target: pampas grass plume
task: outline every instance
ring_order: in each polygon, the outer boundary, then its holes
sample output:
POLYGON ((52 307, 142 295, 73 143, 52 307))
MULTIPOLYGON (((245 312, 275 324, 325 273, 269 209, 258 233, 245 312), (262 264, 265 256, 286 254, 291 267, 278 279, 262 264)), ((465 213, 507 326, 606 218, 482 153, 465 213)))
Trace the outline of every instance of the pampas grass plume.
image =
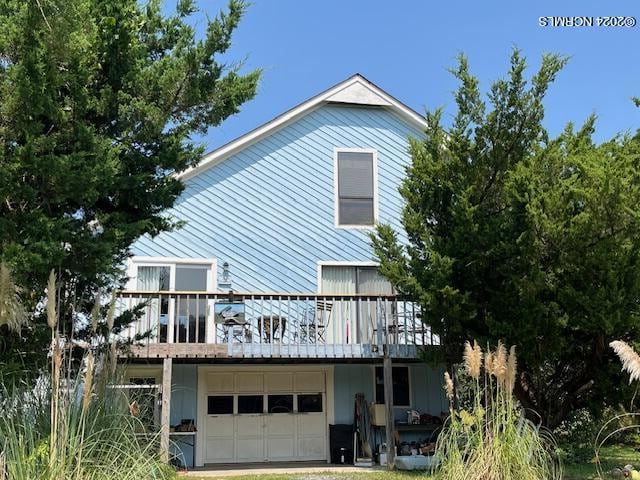
POLYGON ((84 378, 83 406, 83 411, 86 412, 88 408, 91 401, 91 397, 93 388, 93 380, 95 364, 95 358, 92 352, 89 352, 86 359, 86 372, 84 378))
POLYGON ((500 340, 494 354, 493 369, 493 373, 497 380, 502 384, 504 384, 506 378, 507 372, 507 352, 504 346, 500 340))
POLYGON ((514 344, 510 349, 507 362, 507 366, 505 383, 507 388, 508 392, 512 393, 515 386, 516 377, 517 373, 517 367, 516 348, 514 344))
POLYGON ((489 375, 493 375, 494 371, 494 353, 492 352, 487 348, 487 351, 484 356, 484 364, 486 372, 489 375))
POLYGON ((46 305, 47 313, 47 321, 48 325, 51 329, 55 328, 57 324, 56 301, 56 276, 54 270, 52 269, 49 275, 47 287, 47 301, 46 305))
POLYGON ((21 301, 20 296, 22 289, 13 282, 11 270, 3 261, 0 265, 0 325, 7 325, 10 329, 19 333, 21 328, 26 322, 27 316, 21 301))
POLYGON ((482 350, 475 340, 473 346, 467 341, 464 348, 464 361, 467 372, 472 378, 477 379, 480 377, 480 372, 482 364, 482 350))
POLYGON ((609 344, 620 359, 623 365, 621 370, 628 372, 630 375, 630 383, 636 380, 640 380, 640 358, 633 348, 623 341, 617 340, 618 341, 613 341, 609 344))
POLYGON ((444 379, 445 383, 444 388, 448 397, 449 401, 453 401, 454 393, 454 387, 453 382, 450 375, 449 376, 449 372, 445 372, 444 375, 444 379))

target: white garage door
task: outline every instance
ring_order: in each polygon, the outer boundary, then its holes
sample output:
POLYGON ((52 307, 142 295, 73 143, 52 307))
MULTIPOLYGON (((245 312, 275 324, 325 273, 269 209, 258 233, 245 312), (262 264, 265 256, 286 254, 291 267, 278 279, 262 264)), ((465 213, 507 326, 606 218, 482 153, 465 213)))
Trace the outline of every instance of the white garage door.
POLYGON ((204 459, 205 463, 250 462, 308 460, 326 460, 326 433, 327 429, 326 414, 325 375, 323 371, 305 371, 301 372, 276 372, 208 373, 207 378, 204 459))

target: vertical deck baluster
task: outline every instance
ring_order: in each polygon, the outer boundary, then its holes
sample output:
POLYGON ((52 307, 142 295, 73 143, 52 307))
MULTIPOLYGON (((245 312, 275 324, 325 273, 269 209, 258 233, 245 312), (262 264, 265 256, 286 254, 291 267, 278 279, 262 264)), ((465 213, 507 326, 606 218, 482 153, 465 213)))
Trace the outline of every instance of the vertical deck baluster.
MULTIPOLYGON (((247 348, 249 351, 251 357, 255 357, 255 350, 253 347, 254 337, 253 326, 249 321, 249 319, 245 318, 246 323, 245 326, 248 330, 245 330, 245 340, 249 345, 247 348)), ((255 312, 256 299, 255 295, 250 295, 248 304, 249 305, 245 304, 245 316, 250 312, 255 312)), ((250 314, 253 315, 253 313, 250 314)))
MULTIPOLYGON (((137 328, 139 321, 137 318, 135 321, 128 325, 127 329, 129 333, 129 339, 133 340, 135 337, 137 328)), ((128 298, 127 306, 127 310, 131 311, 133 309, 133 305, 134 301, 133 295, 129 295, 128 298)))
POLYGON ((259 317, 260 323, 259 335, 260 339, 260 355, 262 358, 265 354, 263 348, 264 340, 266 336, 266 333, 264 329, 265 325, 264 319, 265 321, 264 300, 264 296, 260 295, 260 313, 259 317))
POLYGON ((331 310, 333 307, 333 297, 330 301, 326 296, 324 299, 323 321, 325 326, 325 350, 330 348, 333 352, 333 357, 336 358, 338 354, 338 349, 343 350, 344 338, 344 333, 337 322, 331 320, 331 310), (329 326, 331 331, 329 336, 329 326))
MULTIPOLYGON (((151 342, 153 332, 151 327, 152 317, 152 310, 153 310, 150 306, 147 311, 146 319, 145 332, 149 332, 149 342, 151 342)), ((157 339, 155 341, 157 344, 157 339)))
POLYGON ((186 313, 185 317, 186 317, 185 339, 185 343, 190 343, 190 331, 191 317, 190 313, 191 301, 191 295, 189 294, 187 295, 186 296, 186 313))
POLYGON ((332 299, 332 307, 331 314, 332 321, 337 323, 344 336, 343 339, 343 347, 341 353, 342 357, 351 357, 353 349, 351 345, 353 342, 353 328, 350 318, 344 314, 341 298, 334 296, 332 299))
MULTIPOLYGON (((410 343, 408 337, 409 333, 408 329, 409 327, 407 324, 407 316, 408 318, 407 311, 407 301, 403 299, 402 302, 403 312, 404 334, 404 344, 406 345, 410 345, 410 343)), ((415 324, 413 328, 415 331, 415 324)))
POLYGON ((269 327, 270 332, 269 341, 269 356, 273 358, 273 351, 274 337, 273 333, 274 331, 273 326, 274 322, 273 315, 273 296, 269 296, 269 318, 270 316, 269 327))
POLYGON ((195 297, 196 314, 195 315, 195 336, 194 343, 200 343, 199 328, 200 308, 200 294, 196 294, 195 297))
POLYGON ((412 301, 408 301, 409 305, 411 318, 413 323, 413 328, 414 334, 413 332, 412 339, 410 336, 409 341, 416 345, 422 344, 417 337, 423 330, 418 322, 419 322, 415 315, 415 303, 412 301))
POLYGON ((182 295, 176 295, 175 316, 175 321, 176 333, 174 339, 176 343, 181 343, 180 333, 181 319, 180 312, 182 299, 182 295))
POLYGON ((366 326, 366 341, 361 342, 364 343, 374 344, 372 339, 375 328, 375 322, 373 317, 371 313, 371 297, 366 297, 366 305, 365 322, 363 322, 363 326, 366 326))
POLYGON ((156 337, 157 339, 157 343, 159 344, 163 343, 162 340, 161 332, 162 310, 162 303, 163 295, 159 293, 158 298, 158 307, 157 318, 155 321, 155 329, 154 327, 156 337))

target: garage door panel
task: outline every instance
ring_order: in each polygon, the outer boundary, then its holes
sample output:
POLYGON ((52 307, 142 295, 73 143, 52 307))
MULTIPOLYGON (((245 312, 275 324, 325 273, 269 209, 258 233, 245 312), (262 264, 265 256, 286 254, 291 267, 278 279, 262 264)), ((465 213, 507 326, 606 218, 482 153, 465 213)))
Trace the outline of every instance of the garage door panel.
POLYGON ((208 416, 206 424, 207 438, 218 437, 228 437, 233 439, 234 433, 234 418, 231 416, 208 416))
POLYGON ((234 373, 210 373, 207 377, 208 386, 210 390, 220 393, 233 392, 234 388, 234 373))
POLYGON ((235 457, 234 453, 234 442, 233 437, 227 438, 216 438, 208 437, 206 444, 206 462, 227 461, 235 457))
POLYGON ((278 372, 276 373, 269 373, 265 374, 265 386, 267 392, 289 392, 293 391, 294 387, 293 382, 293 374, 290 372, 278 372))
POLYGON ((325 390, 324 385, 324 372, 296 372, 295 375, 295 389, 299 392, 321 392, 325 390))
POLYGON ((325 446, 326 444, 324 436, 320 436, 316 437, 312 437, 299 439, 298 446, 298 457, 307 458, 323 458, 326 456, 325 451, 325 446))
POLYGON ((300 414, 297 416, 298 422, 298 434, 306 436, 307 435, 324 435, 326 430, 325 419, 324 414, 300 414))
POLYGON ((260 461, 264 460, 264 442, 261 436, 260 438, 239 438, 236 440, 237 452, 237 458, 252 461, 260 461))
POLYGON ((263 423, 262 416, 255 416, 240 416, 236 417, 237 421, 237 429, 236 431, 238 436, 243 436, 258 437, 262 438, 263 434, 263 423))
POLYGON ((274 414, 265 416, 266 422, 266 435, 271 436, 276 435, 293 436, 295 431, 295 420, 296 416, 292 414, 274 414))
POLYGON ((261 373, 240 373, 236 375, 236 390, 239 392, 262 392, 264 389, 264 375, 261 373))
POLYGON ((205 463, 250 462, 305 460, 322 460, 326 458, 326 440, 327 430, 326 419, 325 374, 321 371, 296 371, 294 366, 288 370, 273 370, 264 372, 246 371, 207 374, 207 392, 205 398, 207 415, 203 423, 205 463), (233 408, 231 409, 228 397, 233 398, 233 408))
POLYGON ((267 448, 267 457, 270 459, 290 459, 295 458, 295 443, 293 437, 289 437, 287 438, 278 438, 270 439, 266 442, 267 448))

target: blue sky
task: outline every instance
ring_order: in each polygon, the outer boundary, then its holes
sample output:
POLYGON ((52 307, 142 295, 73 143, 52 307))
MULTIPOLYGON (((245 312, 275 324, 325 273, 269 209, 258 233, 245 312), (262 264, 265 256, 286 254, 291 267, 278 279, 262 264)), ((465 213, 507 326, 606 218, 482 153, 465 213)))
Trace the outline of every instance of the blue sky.
MULTIPOLYGON (((447 69, 454 66, 457 54, 463 51, 469 58, 472 71, 478 77, 485 92, 492 80, 506 75, 511 49, 516 45, 529 60, 531 71, 538 66, 542 53, 551 52, 572 56, 570 62, 560 75, 547 97, 545 126, 555 135, 569 120, 579 124, 592 112, 598 116, 596 139, 605 140, 619 132, 634 132, 640 125, 640 111, 632 103, 629 97, 640 96, 640 25, 631 28, 609 27, 540 27, 540 16, 631 16, 640 22, 640 4, 637 0, 563 1, 448 0, 444 1, 392 0, 254 0, 236 33, 229 58, 246 58, 246 68, 261 67, 264 73, 257 97, 243 106, 241 112, 210 131, 204 140, 209 151, 245 133, 301 102, 358 72, 418 112, 442 106, 450 117, 455 111, 452 96, 457 84, 447 69)), ((201 0, 200 7, 212 17, 224 3, 201 0)))

